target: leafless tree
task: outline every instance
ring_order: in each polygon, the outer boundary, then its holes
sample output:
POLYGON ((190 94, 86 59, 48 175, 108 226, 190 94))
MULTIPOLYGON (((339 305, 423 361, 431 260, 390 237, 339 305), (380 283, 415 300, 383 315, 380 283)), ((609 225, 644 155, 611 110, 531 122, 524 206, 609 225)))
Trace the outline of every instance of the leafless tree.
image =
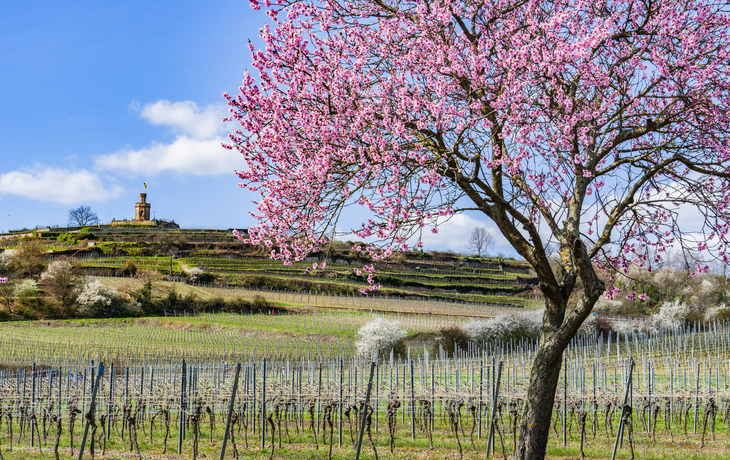
POLYGON ((46 291, 61 301, 64 308, 69 308, 73 302, 74 294, 74 290, 78 282, 79 278, 76 272, 76 268, 72 262, 67 260, 56 260, 50 264, 46 270, 42 274, 40 280, 46 286, 46 291))
POLYGON ((7 264, 6 270, 18 280, 29 278, 36 278, 42 273, 45 268, 45 260, 46 256, 44 248, 39 240, 31 240, 21 243, 19 248, 15 251, 12 257, 7 264))
POLYGON ((5 306, 7 313, 12 313, 12 306, 14 295, 13 291, 14 291, 15 284, 7 280, 0 283, 0 300, 5 306))
POLYGON ((166 254, 170 257, 169 264, 169 274, 173 275, 173 260, 178 249, 184 242, 183 237, 179 234, 174 234, 170 232, 165 232, 157 237, 157 248, 160 253, 166 254))
POLYGON ((698 264, 702 261, 701 254, 687 246, 683 241, 678 249, 670 253, 667 257, 667 264, 675 267, 685 274, 688 278, 692 272, 695 271, 698 264))
POLYGON ((68 223, 71 226, 80 226, 95 225, 99 224, 99 220, 97 214, 91 210, 91 206, 81 206, 75 209, 69 210, 69 214, 68 223))
POLYGON ((467 248, 475 252, 477 256, 481 256, 483 252, 494 246, 494 238, 485 227, 475 227, 472 232, 468 243, 467 248))

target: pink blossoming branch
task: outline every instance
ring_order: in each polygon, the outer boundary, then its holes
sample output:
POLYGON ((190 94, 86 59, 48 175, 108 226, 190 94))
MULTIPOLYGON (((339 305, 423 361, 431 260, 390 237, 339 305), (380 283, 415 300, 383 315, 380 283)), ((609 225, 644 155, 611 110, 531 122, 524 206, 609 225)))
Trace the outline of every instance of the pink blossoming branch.
POLYGON ((727 16, 710 2, 678 15, 684 6, 664 0, 651 11, 633 2, 617 3, 613 11, 598 12, 590 2, 555 2, 551 12, 529 11, 528 3, 513 14, 498 14, 503 2, 493 2, 486 11, 472 11, 476 6, 457 2, 408 3, 377 20, 366 16, 384 7, 367 2, 314 4, 264 3, 276 27, 265 26, 260 33, 267 49, 251 50, 258 81, 247 72, 237 98, 225 95, 240 129, 232 133, 229 146, 243 152, 249 169, 238 172, 244 187, 262 194, 255 215, 261 222, 249 232, 249 242, 264 242, 277 260, 300 260, 323 244, 325 234, 344 205, 358 204, 373 216, 352 232, 358 236, 390 241, 382 249, 372 243, 364 249, 375 261, 407 246, 409 236, 430 224, 436 233, 438 218, 454 215, 459 197, 480 191, 476 207, 506 205, 506 218, 546 223, 555 235, 561 235, 560 222, 580 227, 593 244, 590 253, 609 268, 626 270, 631 263, 651 268, 676 241, 676 214, 665 205, 691 204, 707 211, 709 230, 699 249, 712 247, 726 263, 728 192, 727 176, 713 177, 728 160, 728 145, 715 133, 727 128, 728 119, 722 108, 727 101, 727 16), (511 185, 511 202, 503 203, 478 181, 499 174, 511 185), (483 17, 484 21, 454 26, 453 17, 483 17), (579 202, 587 213, 569 215, 579 202), (468 190, 458 187, 460 180, 475 185, 468 190), (622 251, 601 252, 608 243, 622 251))
MULTIPOLYGON (((543 369, 528 391, 528 399, 557 386, 561 354, 601 295, 616 296, 617 287, 605 285, 597 272, 627 272, 630 267, 656 268, 670 250, 686 243, 698 257, 709 256, 727 263, 730 216, 730 10, 727 2, 670 0, 597 2, 585 0, 456 1, 330 0, 326 2, 269 0, 262 3, 270 22, 259 31, 265 49, 250 48, 253 64, 235 96, 224 94, 235 126, 225 147, 241 152, 246 167, 237 173, 242 186, 259 194, 247 242, 266 244, 272 257, 290 264, 321 248, 334 234, 344 210, 359 205, 363 218, 351 232, 369 243, 362 249, 375 261, 412 246, 411 237, 437 227, 456 213, 468 211, 483 213, 536 272, 546 305, 534 369, 543 369), (549 241, 558 243, 562 273, 555 276, 545 250, 549 241), (698 222, 684 222, 678 214, 688 206, 704 218, 698 222), (567 298, 582 285, 577 305, 568 307, 567 298)), ((515 458, 543 458, 552 399, 529 399, 515 458)), ((250 1, 255 10, 263 7, 257 0, 250 1)), ((708 270, 703 262, 694 273, 708 270)))

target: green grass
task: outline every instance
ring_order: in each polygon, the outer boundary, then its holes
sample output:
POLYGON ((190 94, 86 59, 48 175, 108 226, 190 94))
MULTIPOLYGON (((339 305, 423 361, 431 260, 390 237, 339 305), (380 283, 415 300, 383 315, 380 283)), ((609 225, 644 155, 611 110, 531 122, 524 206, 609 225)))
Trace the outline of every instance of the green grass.
MULTIPOLYGON (((350 339, 332 334, 331 324, 321 333, 302 331, 315 328, 312 324, 290 331, 253 323, 227 326, 203 321, 197 318, 164 318, 136 320, 103 320, 8 323, 0 326, 0 362, 9 365, 18 364, 18 358, 24 355, 24 351, 32 349, 38 364, 50 364, 58 360, 73 360, 90 352, 106 361, 124 362, 128 359, 168 359, 177 361, 183 358, 198 360, 237 360, 244 356, 267 353, 291 356, 317 354, 333 355, 340 352, 353 352, 350 339)), ((287 325, 286 320, 282 318, 282 325, 287 325)))
MULTIPOLYGON (((161 256, 157 257, 127 255, 123 256, 106 256, 99 258, 82 259, 79 261, 81 266, 88 269, 117 269, 122 267, 129 261, 133 262, 138 270, 147 270, 158 271, 163 274, 170 274, 170 257, 165 257, 161 256)), ((173 274, 184 275, 184 271, 176 259, 172 259, 173 274)))
MULTIPOLYGON (((205 270, 213 270, 218 277, 229 283, 271 289, 302 291, 319 291, 339 293, 358 293, 360 289, 368 286, 364 279, 353 275, 351 269, 342 265, 330 264, 327 271, 316 270, 313 274, 306 274, 304 268, 310 265, 301 262, 289 267, 264 259, 241 260, 194 258, 172 259, 172 275, 185 275, 186 269, 203 266, 205 270)), ((512 278, 486 278, 470 275, 422 275, 411 272, 390 272, 378 273, 386 286, 377 291, 373 295, 432 297, 436 299, 443 299, 520 306, 525 306, 529 303, 526 299, 501 293, 517 293, 527 290, 514 284, 489 284, 496 281, 509 282, 512 278), (481 279, 483 283, 469 283, 481 279)), ((163 274, 170 274, 171 258, 160 256, 146 256, 124 255, 120 256, 106 256, 99 258, 81 259, 80 264, 87 270, 116 270, 131 260, 139 270, 157 271, 163 274)))
MULTIPOLYGON (((421 430, 416 430, 416 440, 411 440, 410 420, 403 424, 399 413, 395 441, 395 451, 391 454, 385 417, 381 413, 378 432, 372 424, 373 439, 380 459, 459 459, 458 445, 454 436, 445 425, 438 423, 433 434, 433 449, 429 445, 428 439, 421 430)), ((667 435, 657 435, 656 442, 644 433, 635 433, 635 458, 650 460, 704 460, 726 458, 730 445, 727 432, 716 434, 717 439, 704 448, 700 448, 700 434, 691 434, 687 437, 675 435, 674 441, 667 435)), ((282 448, 279 447, 278 431, 275 436, 273 459, 328 459, 329 433, 325 445, 320 431, 315 449, 309 419, 305 418, 304 428, 297 431, 293 422, 289 422, 288 430, 282 429, 282 448)), ((188 430, 182 445, 182 456, 177 456, 177 423, 173 420, 166 454, 162 455, 163 431, 158 419, 150 439, 149 421, 154 410, 148 413, 144 430, 138 427, 138 445, 144 459, 192 459, 193 443, 192 429, 188 430)), ((11 453, 8 449, 7 428, 5 425, 0 433, 0 449, 4 458, 8 460, 35 459, 40 460, 53 459, 53 433, 49 435, 41 450, 29 447, 28 442, 15 445, 11 453)), ((249 427, 247 448, 243 432, 234 431, 235 441, 242 458, 267 460, 271 454, 271 433, 269 428, 263 450, 260 434, 251 432, 249 427)), ((210 429, 208 417, 204 416, 200 427, 199 458, 219 458, 225 422, 222 416, 217 417, 212 442, 209 441, 210 429)), ((488 426, 483 426, 482 439, 478 439, 478 432, 474 434, 473 447, 470 440, 471 420, 464 415, 464 435, 459 434, 464 459, 485 459, 488 426)), ((122 441, 119 432, 121 425, 118 421, 106 446, 107 454, 102 456, 100 446, 96 446, 96 458, 102 460, 136 458, 130 451, 128 436, 122 441)), ((581 459, 578 437, 574 429, 566 448, 551 429, 547 455, 548 459, 581 459)), ((354 422, 352 431, 346 419, 343 424, 343 444, 339 445, 338 422, 334 423, 332 459, 352 460, 354 452, 351 434, 356 439, 358 431, 354 422)), ((589 430, 584 453, 588 459, 610 459, 615 438, 599 434, 594 438, 589 430)), ((68 427, 65 423, 59 450, 62 458, 70 457, 68 427)), ((75 429, 75 455, 77 455, 83 429, 82 417, 78 417, 75 429)), ((372 448, 366 437, 363 444, 361 459, 375 459, 372 448)), ((623 446, 618 453, 617 459, 628 459, 630 454, 627 434, 623 446)), ((508 435, 504 440, 507 456, 512 452, 513 439, 508 435)), ((498 435, 495 458, 502 458, 502 443, 498 435)), ((233 444, 229 440, 225 458, 233 458, 233 444)), ((83 458, 90 458, 88 443, 83 458)))
MULTIPOLYGON (((236 360, 243 356, 266 353, 289 357, 350 355, 354 354, 354 340, 357 329, 373 318, 372 314, 320 308, 311 310, 306 314, 289 314, 279 315, 224 313, 189 315, 170 311, 167 317, 132 319, 87 319, 0 323, 0 364, 13 364, 31 349, 38 364, 49 363, 58 359, 65 360, 86 354, 91 350, 102 359, 117 361, 129 358, 175 359, 186 357, 198 360, 236 360)), ((436 331, 442 327, 470 320, 437 316, 395 316, 409 332, 436 331)), ((216 296, 210 289, 184 285, 179 292, 183 295, 216 296)), ((106 285, 122 284, 122 279, 103 279, 106 285)), ((166 292, 159 282, 154 284, 159 294, 166 292)))

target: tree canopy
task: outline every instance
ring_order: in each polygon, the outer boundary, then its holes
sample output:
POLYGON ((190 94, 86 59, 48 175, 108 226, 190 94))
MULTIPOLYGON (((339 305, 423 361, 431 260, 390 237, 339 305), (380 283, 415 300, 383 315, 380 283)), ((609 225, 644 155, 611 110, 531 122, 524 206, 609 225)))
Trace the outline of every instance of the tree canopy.
POLYGON ((479 257, 481 257, 483 252, 494 246, 494 238, 485 227, 475 227, 470 235, 469 240, 467 244, 467 248, 473 251, 479 257))
POLYGON ((93 212, 90 206, 79 206, 81 207, 69 210, 68 224, 74 226, 78 226, 95 225, 99 223, 98 215, 94 212, 93 212))
POLYGON ((365 207, 367 216, 355 232, 371 243, 366 249, 376 259, 408 246, 409 237, 461 211, 477 211, 488 217, 537 274, 547 304, 539 348, 534 365, 516 458, 542 458, 547 437, 544 417, 550 414, 563 351, 601 294, 611 297, 619 293, 601 282, 595 266, 625 270, 633 263, 651 270, 672 246, 682 242, 726 262, 730 211, 730 142, 729 9, 727 2, 663 0, 597 2, 573 0, 402 1, 376 0, 280 1, 274 5, 265 0, 269 22, 259 32, 266 49, 250 47, 256 74, 246 71, 238 96, 225 95, 238 128, 230 134, 230 146, 241 151, 247 169, 237 172, 246 188, 260 193, 255 215, 261 223, 249 229, 250 240, 269 245, 272 257, 286 261, 300 259, 323 243, 325 235, 337 228, 342 211, 353 204, 365 207), (564 272, 554 275, 544 249, 551 240, 558 245, 564 272), (567 301, 580 277, 583 289, 576 307, 567 309, 567 301), (682 205, 691 206, 703 219, 679 219, 682 205))

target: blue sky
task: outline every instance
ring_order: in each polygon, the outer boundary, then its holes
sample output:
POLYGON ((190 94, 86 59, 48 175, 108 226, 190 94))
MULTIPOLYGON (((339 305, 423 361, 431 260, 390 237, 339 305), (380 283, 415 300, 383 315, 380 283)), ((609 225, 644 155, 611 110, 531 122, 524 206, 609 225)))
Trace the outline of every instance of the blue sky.
MULTIPOLYGON (((0 148, 0 231, 66 224, 69 209, 89 204, 103 223, 116 219, 132 218, 141 191, 147 192, 154 217, 178 222, 184 228, 244 228, 254 223, 249 216, 254 195, 238 188, 234 169, 244 167, 238 154, 219 147, 230 127, 219 121, 227 112, 222 92, 236 93, 245 69, 251 63, 246 41, 258 42, 258 31, 267 16, 250 8, 247 0, 211 2, 173 1, 47 1, 5 2, 0 21, 0 148)), ((477 225, 493 226, 468 216, 459 216, 442 227, 440 234, 424 236, 426 249, 464 251, 469 232, 477 225)), ((512 253, 493 229, 498 245, 494 252, 512 253)))

